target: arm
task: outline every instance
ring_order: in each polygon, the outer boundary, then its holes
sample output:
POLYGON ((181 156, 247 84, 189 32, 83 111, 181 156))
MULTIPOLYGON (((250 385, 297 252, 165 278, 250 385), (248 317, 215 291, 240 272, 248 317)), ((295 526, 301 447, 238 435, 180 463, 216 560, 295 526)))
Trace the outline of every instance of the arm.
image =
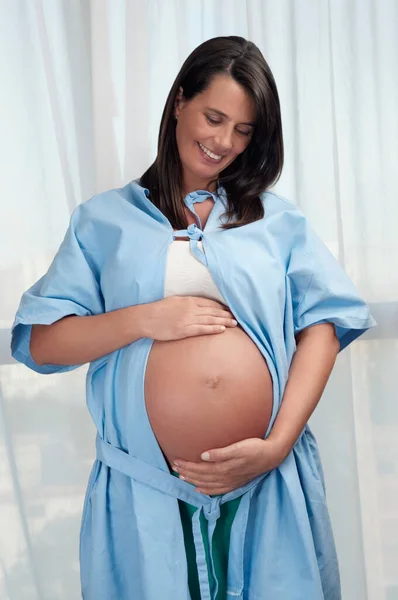
POLYGON ((280 407, 271 431, 266 439, 253 438, 241 441, 224 448, 214 448, 202 453, 202 463, 193 463, 178 460, 177 470, 190 482, 195 484, 202 492, 210 494, 224 494, 246 483, 261 474, 277 468, 289 454, 300 436, 319 401, 334 365, 337 354, 375 323, 366 304, 359 295, 355 287, 339 264, 321 240, 314 233, 299 210, 288 214, 286 236, 291 246, 287 268, 287 300, 291 305, 293 321, 291 330, 286 332, 289 343, 291 335, 296 334, 297 348, 291 362, 286 386, 280 407))
POLYGON ((174 297, 143 305, 135 305, 106 313, 106 304, 101 287, 101 265, 104 259, 96 230, 97 200, 93 200, 78 206, 72 215, 65 237, 46 274, 23 294, 12 328, 11 351, 14 358, 38 373, 47 374, 70 371, 84 363, 95 360, 144 337, 163 340, 174 339, 197 335, 221 333, 220 327, 233 326, 233 315, 223 306, 216 302, 194 297, 174 297), (89 248, 97 249, 94 253, 89 248))
POLYGON ((141 338, 146 337, 164 341, 180 339, 191 336, 219 334, 227 328, 236 326, 233 316, 224 306, 215 301, 197 297, 175 296, 151 303, 133 306, 98 315, 81 316, 71 315, 58 320, 50 325, 37 324, 33 325, 30 341, 30 354, 37 365, 80 365, 94 360, 132 343, 141 338))
POLYGON ((30 342, 30 350, 33 360, 39 365, 51 364, 56 365, 77 365, 92 361, 125 346, 145 336, 143 328, 145 305, 137 305, 99 315, 87 316, 67 316, 50 325, 33 325, 30 342))
POLYGON ((296 442, 319 401, 333 367, 340 346, 333 324, 324 323, 304 329, 298 336, 298 347, 291 364, 288 380, 280 409, 268 439, 253 438, 241 441, 224 448, 213 449, 203 454, 201 464, 178 460, 173 465, 173 470, 178 471, 184 479, 197 486, 196 490, 208 494, 224 494, 243 485, 261 474, 276 468, 285 460, 296 442))
POLYGON ((282 462, 290 452, 316 407, 321 397, 334 365, 340 347, 333 324, 324 323, 306 328, 298 335, 298 345, 290 367, 289 375, 281 406, 268 440, 274 443, 282 462))

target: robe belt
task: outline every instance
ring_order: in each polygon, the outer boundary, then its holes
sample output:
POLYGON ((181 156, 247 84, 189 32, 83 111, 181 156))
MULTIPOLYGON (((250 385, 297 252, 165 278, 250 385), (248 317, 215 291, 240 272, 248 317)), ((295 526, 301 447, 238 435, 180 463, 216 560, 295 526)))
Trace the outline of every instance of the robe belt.
POLYGON ((197 242, 203 238, 204 234, 202 230, 195 224, 190 224, 187 229, 183 230, 173 231, 173 238, 180 237, 189 237, 190 243, 190 249, 194 256, 201 262, 206 266, 208 265, 206 256, 204 252, 199 248, 197 242))
POLYGON ((217 520, 220 515, 220 505, 241 496, 242 498, 234 522, 238 532, 240 561, 237 584, 231 594, 234 598, 241 597, 244 583, 243 552, 251 497, 256 486, 268 473, 261 475, 247 484, 238 489, 221 496, 212 497, 195 491, 193 485, 181 480, 170 474, 131 455, 101 439, 97 433, 96 442, 96 458, 109 467, 117 470, 134 480, 156 490, 199 508, 193 515, 192 524, 201 596, 202 600, 215 600, 219 588, 212 556, 212 540, 217 520), (208 531, 210 566, 216 586, 211 591, 209 583, 204 543, 200 526, 200 517, 202 513, 208 522, 208 531))

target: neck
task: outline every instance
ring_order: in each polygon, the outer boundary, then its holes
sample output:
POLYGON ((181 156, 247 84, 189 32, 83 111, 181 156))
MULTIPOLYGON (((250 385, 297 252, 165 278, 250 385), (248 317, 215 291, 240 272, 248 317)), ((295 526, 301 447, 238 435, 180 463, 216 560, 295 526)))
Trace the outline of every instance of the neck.
POLYGON ((206 190, 213 193, 217 191, 217 182, 213 180, 214 181, 202 180, 196 178, 188 177, 184 179, 182 189, 183 194, 185 198, 189 193, 199 190, 206 190))

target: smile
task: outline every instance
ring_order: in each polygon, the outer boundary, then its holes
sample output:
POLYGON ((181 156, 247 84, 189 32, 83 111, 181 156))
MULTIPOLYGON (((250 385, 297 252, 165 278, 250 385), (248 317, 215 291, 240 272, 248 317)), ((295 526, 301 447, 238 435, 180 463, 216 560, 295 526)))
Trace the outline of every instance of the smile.
POLYGON ((204 146, 199 142, 198 143, 198 144, 201 150, 210 158, 215 161, 219 161, 224 157, 221 155, 217 155, 212 152, 204 146))

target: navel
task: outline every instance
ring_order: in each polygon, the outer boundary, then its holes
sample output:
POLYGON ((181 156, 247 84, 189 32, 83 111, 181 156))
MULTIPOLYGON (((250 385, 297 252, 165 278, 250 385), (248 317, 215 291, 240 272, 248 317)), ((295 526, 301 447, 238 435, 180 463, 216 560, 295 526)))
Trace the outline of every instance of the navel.
POLYGON ((210 388, 211 389, 215 389, 219 387, 221 379, 219 376, 211 376, 206 378, 206 382, 205 383, 206 387, 210 388))

